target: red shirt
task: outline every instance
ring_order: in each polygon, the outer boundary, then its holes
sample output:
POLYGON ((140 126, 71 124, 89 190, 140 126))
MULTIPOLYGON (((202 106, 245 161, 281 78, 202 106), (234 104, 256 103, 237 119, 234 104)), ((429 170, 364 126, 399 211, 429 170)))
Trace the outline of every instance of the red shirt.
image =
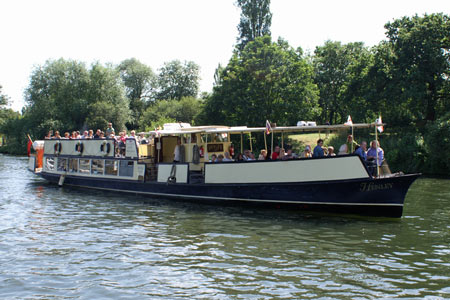
POLYGON ((279 153, 275 152, 273 153, 272 154, 272 160, 274 160, 278 159, 279 153))

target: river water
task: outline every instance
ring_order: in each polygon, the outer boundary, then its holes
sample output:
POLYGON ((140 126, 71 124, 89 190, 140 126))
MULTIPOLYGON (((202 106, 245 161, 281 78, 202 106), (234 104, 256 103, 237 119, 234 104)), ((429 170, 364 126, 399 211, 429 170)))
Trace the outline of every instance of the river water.
POLYGON ((177 203, 167 200, 142 199, 138 196, 56 187, 27 171, 27 158, 0 155, 0 299, 393 299, 450 299, 450 179, 420 179, 413 184, 407 196, 404 216, 400 219, 385 219, 277 211, 273 212, 233 207, 219 207, 177 203))

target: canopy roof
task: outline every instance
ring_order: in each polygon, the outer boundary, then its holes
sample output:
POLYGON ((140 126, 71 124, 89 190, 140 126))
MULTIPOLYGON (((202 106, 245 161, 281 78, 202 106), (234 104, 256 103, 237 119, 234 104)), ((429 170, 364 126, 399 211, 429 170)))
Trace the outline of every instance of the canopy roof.
MULTIPOLYGON (((165 135, 176 135, 198 133, 228 133, 232 134, 265 132, 267 127, 252 127, 242 126, 232 127, 215 125, 209 126, 173 126, 178 123, 173 123, 168 126, 165 123, 165 128, 161 130, 156 130, 142 133, 146 134, 165 135)), ((359 123, 351 125, 330 125, 308 126, 288 126, 272 127, 270 132, 279 133, 291 132, 294 133, 325 131, 335 131, 351 129, 353 127, 354 129, 367 128, 384 125, 386 124, 372 123, 359 123)))

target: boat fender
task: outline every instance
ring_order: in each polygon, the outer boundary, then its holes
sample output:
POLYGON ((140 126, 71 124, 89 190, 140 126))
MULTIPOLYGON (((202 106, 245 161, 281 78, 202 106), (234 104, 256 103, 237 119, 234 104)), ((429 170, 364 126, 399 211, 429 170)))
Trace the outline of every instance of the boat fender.
POLYGON ((173 164, 171 170, 170 175, 167 180, 168 185, 170 183, 176 183, 176 164, 173 164))
POLYGON ((105 141, 104 141, 100 147, 100 151, 104 154, 106 155, 110 153, 111 149, 111 145, 105 141))
POLYGON ((79 154, 82 154, 84 149, 84 144, 82 142, 78 142, 75 147, 75 151, 79 152, 79 154))
POLYGON ((200 156, 199 149, 198 145, 195 144, 193 147, 193 155, 192 162, 195 164, 199 164, 200 160, 200 156))
POLYGON ((61 141, 60 143, 59 141, 55 143, 54 146, 54 153, 55 155, 59 155, 61 152, 62 148, 61 141))

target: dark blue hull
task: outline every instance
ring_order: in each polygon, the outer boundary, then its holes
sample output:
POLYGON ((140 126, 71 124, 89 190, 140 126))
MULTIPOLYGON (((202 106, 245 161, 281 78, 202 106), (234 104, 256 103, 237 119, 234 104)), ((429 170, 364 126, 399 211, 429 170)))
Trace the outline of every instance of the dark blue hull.
MULTIPOLYGON (((365 179, 334 181, 293 183, 235 184, 193 184, 145 182, 139 182, 128 180, 115 180, 89 177, 65 176, 64 185, 84 187, 137 194, 138 195, 181 200, 197 203, 224 204, 232 206, 247 205, 255 205, 270 208, 285 208, 291 210, 308 210, 358 214, 385 217, 402 217, 404 199, 409 187, 420 174, 413 174, 377 179, 365 179)), ((38 174, 51 182, 58 183, 60 175, 42 172, 38 174)))

